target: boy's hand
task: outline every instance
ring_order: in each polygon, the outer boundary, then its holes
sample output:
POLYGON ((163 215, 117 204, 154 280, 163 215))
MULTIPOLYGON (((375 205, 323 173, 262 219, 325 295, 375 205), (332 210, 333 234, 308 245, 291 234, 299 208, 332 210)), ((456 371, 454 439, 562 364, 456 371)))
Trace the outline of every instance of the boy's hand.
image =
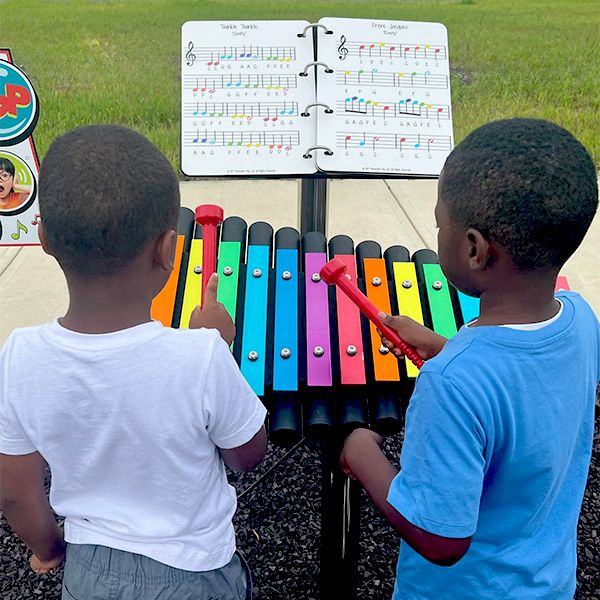
POLYGON ((382 437, 375 432, 364 428, 355 429, 346 439, 340 457, 340 465, 344 473, 350 478, 355 480, 359 479, 358 473, 362 472, 364 467, 369 468, 370 458, 374 449, 380 454, 383 441, 382 437))
MULTIPOLYGON (((416 349, 420 356, 426 360, 435 356, 440 352, 447 341, 447 339, 408 317, 404 316, 392 316, 381 313, 380 317, 384 325, 398 332, 401 338, 416 349)), ((403 356, 403 352, 377 330, 382 337, 382 343, 395 354, 399 358, 403 356)))
POLYGON ((222 303, 217 301, 218 276, 215 272, 209 280, 204 293, 204 307, 197 306, 191 315, 189 328, 214 328, 218 329, 222 337, 230 346, 235 337, 236 328, 229 314, 222 303))
POLYGON ((63 561, 65 556, 64 552, 53 559, 44 561, 37 557, 35 554, 30 557, 30 566, 33 571, 38 574, 45 574, 59 566, 63 561))

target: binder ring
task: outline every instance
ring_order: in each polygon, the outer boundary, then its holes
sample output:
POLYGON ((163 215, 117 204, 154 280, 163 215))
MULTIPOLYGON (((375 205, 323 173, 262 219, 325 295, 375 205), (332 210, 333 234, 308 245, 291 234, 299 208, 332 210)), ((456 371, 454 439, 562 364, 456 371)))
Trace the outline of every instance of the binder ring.
POLYGON ((303 76, 304 77, 308 76, 308 68, 312 66, 316 67, 317 66, 323 66, 325 69, 325 73, 332 73, 334 72, 326 63, 314 61, 315 62, 311 62, 306 65, 303 72, 299 73, 299 76, 303 76))
POLYGON ((318 102, 307 104, 303 112, 301 112, 300 116, 305 117, 311 116, 309 115, 311 114, 307 111, 312 107, 319 106, 325 107, 324 113, 331 114, 334 112, 327 104, 318 102))
POLYGON ((330 156, 334 154, 334 153, 330 148, 325 146, 317 145, 318 146, 313 146, 308 148, 303 155, 303 158, 307 159, 312 158, 312 154, 310 154, 311 151, 320 149, 324 150, 324 154, 328 156, 330 156))
POLYGON ((308 29, 315 28, 322 28, 325 30, 325 34, 329 35, 333 34, 333 30, 328 30, 325 25, 318 23, 312 23, 304 28, 302 33, 298 33, 296 37, 302 37, 302 38, 306 37, 306 33, 308 29))

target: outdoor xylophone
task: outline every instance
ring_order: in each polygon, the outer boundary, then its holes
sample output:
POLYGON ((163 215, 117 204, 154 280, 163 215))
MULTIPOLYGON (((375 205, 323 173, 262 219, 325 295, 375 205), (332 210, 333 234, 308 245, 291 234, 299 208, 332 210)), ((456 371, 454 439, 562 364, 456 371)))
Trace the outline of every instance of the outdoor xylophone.
MULTIPOLYGON (((402 424, 402 400, 408 400, 418 369, 410 361, 399 360, 384 347, 374 325, 361 316, 359 310, 337 286, 326 286, 319 273, 330 258, 337 257, 348 275, 377 307, 386 313, 407 315, 450 338, 463 323, 478 315, 478 301, 459 293, 449 285, 438 264, 436 253, 427 249, 417 250, 412 257, 404 246, 392 246, 383 253, 378 242, 366 241, 355 246, 349 237, 340 234, 327 241, 321 233, 310 232, 301 237, 295 229, 286 226, 275 233, 269 223, 257 222, 248 227, 240 217, 227 217, 220 226, 216 269, 219 275, 218 300, 223 303, 236 323, 237 332, 232 350, 244 376, 269 409, 269 436, 276 442, 293 442, 305 435, 319 436, 335 428, 344 435, 356 427, 370 427, 383 434, 397 432, 402 424)), ((197 208, 196 217, 190 209, 181 208, 175 267, 167 284, 153 302, 152 315, 166 326, 187 328, 192 311, 201 302, 202 286, 215 266, 203 265, 203 227, 195 222, 204 222, 204 235, 214 236, 220 213, 210 206, 197 208)))
MULTIPOLYGON (((220 207, 206 205, 196 208, 196 215, 188 208, 181 208, 174 271, 152 306, 152 316, 167 326, 188 328, 191 313, 201 301, 203 286, 215 268, 219 275, 218 300, 223 303, 236 323, 236 337, 231 348, 244 376, 269 409, 269 438, 276 443, 293 443, 308 435, 322 439, 322 484, 319 585, 321 598, 355 598, 356 591, 361 489, 357 483, 348 479, 339 467, 339 455, 344 438, 356 427, 369 427, 384 435, 398 432, 419 369, 410 360, 399 360, 382 345, 376 326, 364 317, 350 298, 357 300, 356 284, 369 300, 357 299, 363 310, 377 323, 379 311, 409 316, 449 339, 461 325, 479 316, 479 301, 461 293, 448 283, 432 250, 422 249, 411 255, 404 246, 394 245, 383 251, 376 241, 364 241, 356 246, 348 236, 337 235, 328 242, 322 234, 312 231, 301 237, 295 229, 286 226, 275 233, 269 223, 257 222, 248 227, 240 217, 229 217, 219 224, 223 217, 220 207)), ((559 277, 556 289, 569 289, 565 278, 559 277)), ((420 356, 411 355, 418 365, 420 356)))

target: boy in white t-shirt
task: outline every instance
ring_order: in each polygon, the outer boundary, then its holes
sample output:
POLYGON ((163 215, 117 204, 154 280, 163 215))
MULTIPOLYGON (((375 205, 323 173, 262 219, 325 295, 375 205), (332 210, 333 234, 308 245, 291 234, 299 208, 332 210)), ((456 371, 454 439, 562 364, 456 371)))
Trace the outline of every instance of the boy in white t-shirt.
POLYGON ((263 458, 266 450, 265 409, 246 382, 228 350, 236 329, 223 306, 216 301, 217 276, 208 283, 204 309, 194 311, 189 330, 173 330, 151 320, 150 305, 172 271, 180 197, 177 178, 166 158, 147 139, 124 127, 104 125, 79 128, 57 139, 47 152, 40 173, 40 240, 45 251, 55 257, 65 274, 71 299, 65 316, 45 325, 14 330, 0 353, 0 505, 11 526, 32 551, 31 568, 40 574, 60 565, 66 553, 63 599, 119 598, 236 599, 246 597, 247 574, 236 553, 232 517, 236 508, 235 490, 228 485, 223 462, 233 469, 252 470, 263 458), (50 465, 52 480, 49 503, 43 487, 44 460, 50 465), (64 534, 55 521, 51 508, 65 517, 64 534))

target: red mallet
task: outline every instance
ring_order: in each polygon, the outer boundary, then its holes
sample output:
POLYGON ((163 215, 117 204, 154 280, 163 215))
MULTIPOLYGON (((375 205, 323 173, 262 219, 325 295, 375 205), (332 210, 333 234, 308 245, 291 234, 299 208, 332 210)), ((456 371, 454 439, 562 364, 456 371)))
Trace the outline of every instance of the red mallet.
POLYGON ((215 205, 206 204, 196 207, 195 216, 196 223, 202 226, 203 249, 202 260, 202 305, 204 304, 205 290, 206 286, 211 275, 216 271, 217 249, 217 226, 222 223, 224 214, 222 207, 215 205))
POLYGON ((334 257, 321 268, 320 275, 322 280, 329 284, 334 284, 338 286, 371 322, 374 323, 384 336, 392 342, 419 369, 423 366, 424 361, 414 348, 403 340, 396 331, 384 325, 379 317, 380 310, 370 301, 346 275, 346 265, 339 259, 334 257))

